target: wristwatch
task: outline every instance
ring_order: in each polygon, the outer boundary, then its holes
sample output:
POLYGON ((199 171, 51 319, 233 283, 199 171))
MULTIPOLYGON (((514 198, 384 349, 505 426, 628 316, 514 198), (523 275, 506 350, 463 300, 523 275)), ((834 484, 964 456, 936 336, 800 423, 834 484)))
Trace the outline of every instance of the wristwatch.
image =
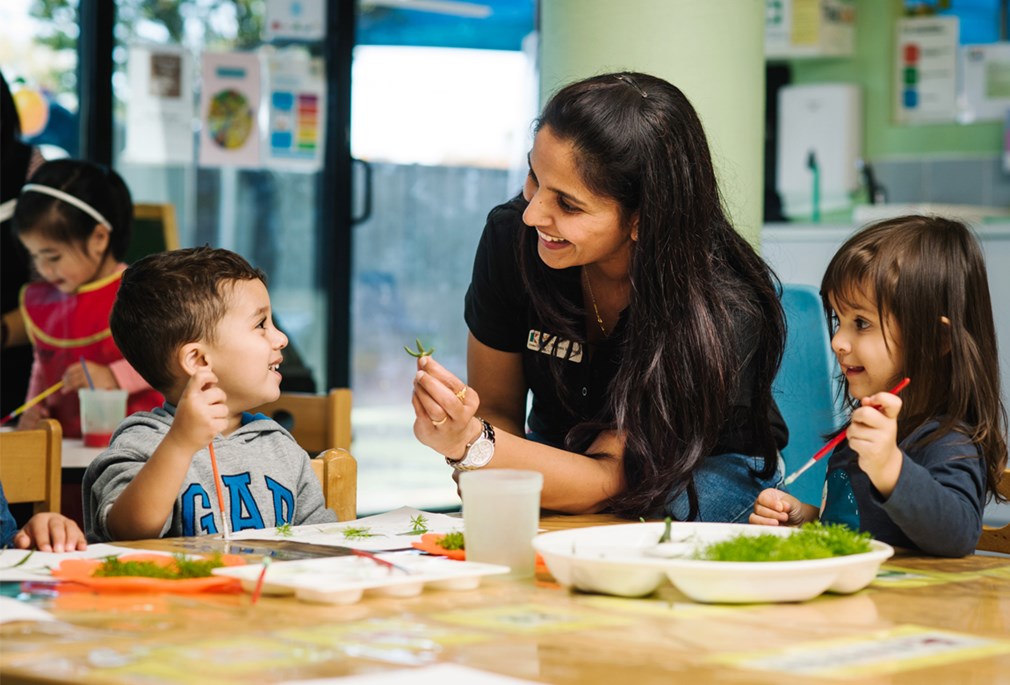
POLYGON ((485 420, 477 416, 483 427, 481 434, 472 442, 467 444, 463 459, 455 460, 445 457, 446 463, 457 470, 466 471, 479 469, 487 465, 493 457, 495 442, 494 428, 485 420))

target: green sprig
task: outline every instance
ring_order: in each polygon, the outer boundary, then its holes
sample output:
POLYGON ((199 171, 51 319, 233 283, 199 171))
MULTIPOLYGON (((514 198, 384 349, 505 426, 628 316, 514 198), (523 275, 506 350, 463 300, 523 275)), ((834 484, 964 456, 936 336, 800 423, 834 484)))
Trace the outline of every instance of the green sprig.
POLYGON ((366 526, 352 527, 343 528, 343 535, 345 539, 351 540, 364 539, 379 536, 378 534, 371 532, 371 528, 366 526))
POLYGON ((292 537, 294 533, 293 532, 290 522, 286 522, 276 527, 276 533, 283 537, 292 537))
POLYGON ((423 345, 419 339, 415 339, 416 346, 416 350, 409 348, 411 347, 404 346, 405 351, 410 355, 416 358, 420 358, 426 356, 430 356, 435 352, 434 348, 425 349, 423 345))

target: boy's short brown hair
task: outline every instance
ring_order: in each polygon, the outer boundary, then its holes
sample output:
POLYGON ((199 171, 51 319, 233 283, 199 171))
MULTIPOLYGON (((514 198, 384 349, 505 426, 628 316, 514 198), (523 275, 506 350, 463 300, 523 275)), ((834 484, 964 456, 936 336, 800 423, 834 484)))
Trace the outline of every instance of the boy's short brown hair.
POLYGON ((216 327, 227 311, 230 286, 236 282, 259 279, 266 285, 266 276, 261 270, 252 266, 241 256, 228 250, 205 246, 171 251, 148 255, 125 270, 110 317, 110 327, 113 338, 125 358, 150 385, 163 394, 167 394, 180 378, 174 359, 175 352, 183 345, 199 340, 214 341, 216 327))

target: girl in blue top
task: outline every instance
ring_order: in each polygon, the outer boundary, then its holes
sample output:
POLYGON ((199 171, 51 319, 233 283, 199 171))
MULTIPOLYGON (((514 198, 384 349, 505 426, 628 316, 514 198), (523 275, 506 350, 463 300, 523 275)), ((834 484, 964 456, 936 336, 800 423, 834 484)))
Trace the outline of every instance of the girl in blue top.
POLYGON ((996 487, 1007 460, 1007 414, 1001 399, 997 344, 984 258, 977 240, 962 223, 938 217, 908 216, 873 224, 852 236, 832 259, 823 278, 821 292, 841 373, 841 386, 848 394, 853 411, 846 439, 830 457, 823 501, 819 509, 775 488, 760 493, 750 523, 795 525, 820 518, 824 522, 843 523, 886 542, 942 556, 962 556, 973 552, 981 531, 983 510, 987 498, 1001 499, 996 487), (886 391, 906 375, 912 381, 900 398, 886 391))

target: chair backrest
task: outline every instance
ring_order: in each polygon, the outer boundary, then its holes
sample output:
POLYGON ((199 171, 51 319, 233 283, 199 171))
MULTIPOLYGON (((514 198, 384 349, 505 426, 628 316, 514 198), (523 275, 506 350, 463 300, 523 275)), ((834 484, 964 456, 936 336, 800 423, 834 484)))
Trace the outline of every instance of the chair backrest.
MULTIPOLYGON (((788 328, 786 344, 781 366, 773 385, 773 395, 789 430, 788 446, 782 450, 787 475, 807 462, 826 442, 825 436, 840 428, 843 414, 835 394, 836 363, 825 322, 820 295, 815 287, 797 284, 783 284, 782 301, 788 328)), ((820 507, 828 460, 827 456, 786 489, 802 501, 820 507)))
POLYGON ((40 427, 32 430, 0 432, 0 482, 10 503, 33 503, 33 513, 60 512, 62 453, 62 428, 56 419, 46 419, 40 422, 40 427))
POLYGON ((303 448, 312 455, 334 448, 349 449, 351 444, 351 406, 352 394, 349 388, 332 389, 326 396, 306 393, 282 393, 278 400, 263 405, 252 411, 264 414, 275 420, 289 431, 303 448))
MULTIPOLYGON (((983 526, 983 530, 976 548, 978 550, 1010 554, 1010 522, 1001 527, 983 526)), ((1010 467, 1003 471, 1001 479, 997 486, 1000 493, 1010 500, 1010 467)))
POLYGON ((124 261, 131 264, 145 256, 163 251, 177 249, 179 246, 178 231, 174 206, 168 203, 162 204, 141 203, 135 204, 131 238, 124 261))
POLYGON ((314 470, 321 483, 326 506, 335 512, 339 521, 355 520, 356 513, 357 463, 353 456, 344 449, 335 448, 327 450, 311 461, 314 470))

